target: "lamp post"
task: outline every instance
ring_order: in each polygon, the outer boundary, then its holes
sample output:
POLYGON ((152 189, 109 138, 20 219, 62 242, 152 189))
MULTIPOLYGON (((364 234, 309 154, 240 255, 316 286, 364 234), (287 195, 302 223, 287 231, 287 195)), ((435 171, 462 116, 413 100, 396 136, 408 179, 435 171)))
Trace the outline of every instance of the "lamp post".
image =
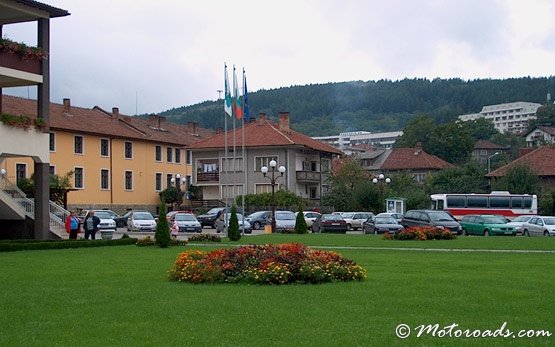
POLYGON ((176 173, 175 178, 173 176, 170 181, 176 187, 177 191, 177 199, 176 203, 177 205, 176 209, 180 209, 178 208, 180 207, 182 202, 181 185, 181 175, 176 173))
POLYGON ((372 179, 372 183, 376 185, 378 185, 380 192, 380 207, 381 209, 384 197, 383 195, 384 185, 385 184, 387 185, 391 183, 391 179, 388 177, 384 177, 386 176, 382 173, 381 173, 377 176, 376 176, 372 179))
POLYGON ((488 168, 487 166, 487 171, 489 174, 491 170, 491 166, 490 164, 491 158, 492 158, 498 155, 499 153, 500 152, 495 152, 495 153, 487 158, 487 162, 488 168))
POLYGON ((279 176, 276 176, 276 169, 277 163, 274 159, 269 162, 270 169, 267 166, 264 166, 260 169, 264 177, 268 177, 270 180, 272 189, 272 204, 271 208, 272 214, 271 225, 271 229, 272 233, 275 233, 276 224, 275 217, 275 208, 276 210, 275 201, 275 189, 276 181, 279 177, 283 177, 283 176, 286 171, 286 166, 281 166, 278 168, 279 176), (271 177, 266 176, 269 170, 271 171, 271 177))

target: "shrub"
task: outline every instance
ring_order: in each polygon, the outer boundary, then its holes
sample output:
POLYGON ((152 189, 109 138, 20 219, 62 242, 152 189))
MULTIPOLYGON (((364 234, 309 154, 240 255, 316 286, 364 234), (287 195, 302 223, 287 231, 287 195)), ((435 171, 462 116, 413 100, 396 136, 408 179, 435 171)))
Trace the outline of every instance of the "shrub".
POLYGON ((195 234, 191 236, 188 239, 189 242, 221 242, 221 238, 219 235, 213 234, 195 234))
POLYGON ((296 218, 295 229, 295 233, 298 234, 304 234, 308 232, 308 227, 304 218, 303 210, 301 205, 299 205, 298 209, 298 213, 296 218))
POLYGON ((64 249, 71 248, 102 247, 107 246, 128 245, 135 244, 137 239, 125 238, 120 239, 106 240, 27 240, 6 240, 0 241, 0 252, 31 250, 64 249))
POLYGON ((171 239, 169 230, 169 226, 168 221, 166 217, 166 206, 164 201, 160 201, 159 210, 159 215, 155 235, 156 243, 159 247, 163 248, 167 248, 170 244, 171 239))
POLYGON ((155 241, 149 236, 147 236, 143 238, 139 238, 136 242, 136 245, 139 246, 153 246, 155 245, 155 241))
POLYGON ((178 255, 173 268, 168 272, 171 280, 195 283, 241 283, 266 284, 317 283, 362 280, 366 277, 366 270, 355 263, 334 252, 315 250, 298 243, 274 245, 251 245, 228 249, 219 249, 209 253, 197 250, 184 252, 178 255))
POLYGON ((232 241, 236 241, 240 240, 241 236, 237 215, 237 212, 235 204, 233 204, 231 210, 231 214, 229 222, 228 230, 227 234, 228 238, 232 241))
POLYGON ((456 235, 452 234, 449 230, 426 226, 413 227, 408 228, 396 234, 392 234, 387 232, 383 234, 382 238, 389 240, 451 240, 456 238, 456 235))

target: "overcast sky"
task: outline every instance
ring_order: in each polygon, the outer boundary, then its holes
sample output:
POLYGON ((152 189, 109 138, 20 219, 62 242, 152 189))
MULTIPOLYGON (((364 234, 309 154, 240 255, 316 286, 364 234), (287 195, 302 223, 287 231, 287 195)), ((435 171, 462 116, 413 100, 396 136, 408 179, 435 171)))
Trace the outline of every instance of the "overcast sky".
MULTIPOLYGON (((290 86, 343 81, 415 78, 461 78, 465 79, 551 76, 555 74, 555 0, 313 0, 248 1, 180 0, 39 0, 50 5, 68 10, 72 15, 51 20, 51 101, 59 103, 70 97, 72 105, 89 108, 96 105, 108 110, 117 106, 123 114, 154 113, 218 98, 218 90, 224 89, 223 64, 228 63, 230 84, 232 77, 231 66, 236 65, 239 80, 242 68, 246 69, 249 91, 290 86)), ((4 37, 36 45, 36 25, 4 25, 4 37)), ((36 88, 3 89, 6 94, 36 97, 36 88)))

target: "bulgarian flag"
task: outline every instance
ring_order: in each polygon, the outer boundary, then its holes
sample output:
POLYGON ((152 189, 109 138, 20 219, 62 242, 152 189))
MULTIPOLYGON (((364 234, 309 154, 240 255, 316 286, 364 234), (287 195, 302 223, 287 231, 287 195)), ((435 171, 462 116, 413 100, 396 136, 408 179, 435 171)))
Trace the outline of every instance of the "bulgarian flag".
POLYGON ((244 68, 243 71, 243 96, 244 108, 243 106, 244 114, 244 118, 246 122, 250 122, 250 105, 248 97, 247 84, 245 72, 244 68))
POLYGON ((237 120, 241 120, 243 117, 243 109, 242 102, 241 98, 239 94, 237 81, 235 65, 233 68, 233 80, 234 94, 233 103, 234 113, 237 120))
POLYGON ((232 103, 231 92, 229 86, 227 70, 227 67, 224 62, 225 87, 225 91, 224 108, 225 113, 229 115, 231 118, 232 114, 232 103))

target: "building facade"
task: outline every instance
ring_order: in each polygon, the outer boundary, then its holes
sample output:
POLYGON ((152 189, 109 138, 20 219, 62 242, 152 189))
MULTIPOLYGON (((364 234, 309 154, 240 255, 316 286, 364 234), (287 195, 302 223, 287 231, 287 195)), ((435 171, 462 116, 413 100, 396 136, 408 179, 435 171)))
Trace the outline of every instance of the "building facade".
POLYGON ((350 147, 354 147, 358 145, 370 145, 381 148, 392 148, 393 145, 398 137, 402 136, 403 132, 402 131, 375 133, 364 131, 356 131, 352 132, 345 132, 335 136, 312 137, 314 139, 326 143, 335 148, 340 150, 347 155, 353 154, 350 151, 350 147))
POLYGON ((522 102, 512 102, 514 103, 509 103, 485 106, 483 107, 480 113, 460 115, 458 120, 465 121, 474 120, 480 118, 490 119, 493 123, 495 128, 502 133, 511 133, 518 134, 527 130, 530 120, 536 119, 536 111, 542 105, 538 103, 522 102))
POLYGON ((529 148, 538 147, 544 145, 549 145, 555 143, 555 127, 547 126, 538 126, 529 131, 525 134, 526 142, 526 146, 529 148))

